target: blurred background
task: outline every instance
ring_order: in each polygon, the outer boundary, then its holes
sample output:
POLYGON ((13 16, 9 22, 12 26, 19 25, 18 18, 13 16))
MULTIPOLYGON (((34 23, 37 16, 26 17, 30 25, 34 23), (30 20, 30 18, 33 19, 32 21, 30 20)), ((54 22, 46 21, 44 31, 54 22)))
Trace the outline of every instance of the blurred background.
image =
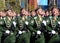
POLYGON ((44 9, 51 8, 52 6, 56 6, 60 8, 60 0, 0 0, 0 10, 8 9, 12 9, 17 12, 21 11, 20 10, 20 8, 24 8, 28 10, 32 10, 38 8, 38 7, 42 7, 44 9))

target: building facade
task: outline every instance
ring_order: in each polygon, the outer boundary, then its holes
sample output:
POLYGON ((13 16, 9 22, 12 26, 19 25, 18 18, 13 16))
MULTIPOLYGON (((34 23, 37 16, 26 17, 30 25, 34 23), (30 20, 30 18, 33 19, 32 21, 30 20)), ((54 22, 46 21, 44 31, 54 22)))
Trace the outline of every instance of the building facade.
MULTIPOLYGON (((15 9, 24 8, 31 10, 35 9, 39 6, 38 5, 37 1, 39 0, 0 0, 0 7, 1 9, 8 8, 8 9, 11 8, 15 9)), ((48 0, 48 6, 50 6, 57 5, 57 4, 59 1, 59 0, 58 1, 57 3, 57 1, 57 0, 48 0)))
POLYGON ((29 9, 36 9, 37 7, 37 0, 32 0, 34 1, 30 0, 29 1, 28 5, 29 3, 29 9))

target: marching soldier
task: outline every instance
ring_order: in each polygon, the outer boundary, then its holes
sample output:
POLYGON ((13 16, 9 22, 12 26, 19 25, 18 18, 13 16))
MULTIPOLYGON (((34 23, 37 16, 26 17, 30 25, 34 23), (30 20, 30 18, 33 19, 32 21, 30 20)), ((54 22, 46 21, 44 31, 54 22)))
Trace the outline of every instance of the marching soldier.
POLYGON ((31 12, 31 16, 30 19, 31 17, 30 21, 29 26, 28 26, 30 30, 31 34, 31 43, 35 43, 35 40, 36 30, 34 30, 36 26, 35 23, 34 18, 37 16, 34 10, 32 10, 31 12))
POLYGON ((16 14, 13 10, 8 10, 7 12, 1 11, 0 12, 0 43, 60 43, 60 21, 59 17, 60 19, 59 9, 55 7, 52 9, 53 10, 49 12, 47 9, 46 13, 43 9, 40 8, 36 9, 36 13, 33 9, 33 11, 31 11, 31 15, 29 15, 29 12, 24 9, 25 8, 21 9, 21 13, 17 15, 16 14))
MULTIPOLYGON (((57 26, 58 27, 58 32, 60 36, 60 13, 59 13, 59 15, 58 15, 58 25, 57 26)), ((60 11, 59 11, 60 12, 60 11)))
POLYGON ((18 23, 18 34, 19 34, 18 38, 17 43, 30 43, 30 32, 27 26, 28 26, 29 22, 29 18, 28 15, 29 15, 27 11, 24 9, 21 10, 20 18, 18 15, 18 21, 17 19, 18 23), (22 15, 21 16, 21 14, 22 14, 22 15))
POLYGON ((58 33, 57 29, 58 31, 57 24, 58 15, 59 13, 58 8, 54 7, 52 10, 52 13, 53 15, 50 21, 51 25, 51 27, 49 31, 51 32, 48 32, 52 35, 49 36, 51 37, 48 43, 60 43, 60 38, 58 34, 58 33))
POLYGON ((17 31, 17 21, 16 14, 13 10, 12 13, 12 29, 16 37, 17 31))
POLYGON ((42 9, 40 8, 36 10, 37 14, 37 16, 32 16, 32 19, 31 19, 29 27, 31 32, 33 33, 31 34, 35 34, 35 41, 32 43, 45 43, 45 40, 44 35, 41 28, 42 18, 43 17, 39 14, 42 14, 42 9))
POLYGON ((39 8, 38 10, 37 8, 37 18, 35 20, 37 26, 36 31, 37 35, 36 36, 37 40, 36 38, 35 43, 45 43, 44 33, 44 29, 42 28, 42 24, 43 18, 45 14, 43 9, 39 8))
POLYGON ((3 18, 7 15, 2 11, 0 13, 0 42, 1 43, 2 40, 1 39, 4 37, 2 37, 4 26, 4 19, 6 18, 3 18))
POLYGON ((15 36, 13 32, 11 27, 12 25, 12 15, 11 10, 8 10, 7 13, 7 15, 4 21, 5 23, 5 25, 3 35, 4 38, 2 39, 4 39, 3 42, 4 43, 15 43, 16 39, 15 41, 15 36))
POLYGON ((47 31, 48 29, 45 27, 49 27, 50 20, 49 19, 49 11, 47 10, 46 9, 45 14, 43 18, 42 26, 44 30, 45 42, 46 43, 48 43, 49 37, 49 35, 47 31))
MULTIPOLYGON (((59 37, 60 35, 60 13, 58 13, 58 25, 57 25, 59 37)), ((59 10, 59 12, 60 12, 60 11, 59 10)))

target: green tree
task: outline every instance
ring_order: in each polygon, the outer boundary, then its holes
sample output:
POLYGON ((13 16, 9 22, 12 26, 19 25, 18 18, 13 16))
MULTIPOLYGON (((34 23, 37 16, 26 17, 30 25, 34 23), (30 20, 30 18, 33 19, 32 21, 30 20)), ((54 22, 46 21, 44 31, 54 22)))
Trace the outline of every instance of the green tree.
POLYGON ((0 0, 0 10, 4 10, 5 8, 5 0, 0 0))

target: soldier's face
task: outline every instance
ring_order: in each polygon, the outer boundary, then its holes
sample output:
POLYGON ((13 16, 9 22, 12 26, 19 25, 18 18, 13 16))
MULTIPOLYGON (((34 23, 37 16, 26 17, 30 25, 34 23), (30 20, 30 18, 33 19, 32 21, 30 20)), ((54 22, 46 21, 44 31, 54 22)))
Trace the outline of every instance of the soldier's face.
POLYGON ((59 13, 59 10, 56 8, 53 9, 53 14, 56 15, 60 14, 59 13))
POLYGON ((12 13, 11 17, 12 16, 16 16, 16 13, 14 11, 10 13, 12 13))
POLYGON ((17 15, 18 16, 20 16, 19 12, 17 15))
POLYGON ((2 12, 2 16, 6 16, 6 13, 4 12, 2 12))
POLYGON ((45 11, 43 10, 41 14, 41 15, 45 16, 45 11))
POLYGON ((47 17, 49 14, 48 10, 45 14, 47 17))
POLYGON ((25 11, 25 15, 28 16, 29 15, 28 11, 25 11))
POLYGON ((7 10, 7 15, 10 16, 12 16, 13 15, 10 9, 8 12, 7 10))
POLYGON ((43 10, 41 9, 39 9, 38 12, 38 14, 42 14, 43 10))
POLYGON ((21 12, 23 14, 25 14, 25 10, 26 11, 24 8, 21 12))
POLYGON ((35 16, 36 14, 33 10, 31 13, 32 16, 35 16))

